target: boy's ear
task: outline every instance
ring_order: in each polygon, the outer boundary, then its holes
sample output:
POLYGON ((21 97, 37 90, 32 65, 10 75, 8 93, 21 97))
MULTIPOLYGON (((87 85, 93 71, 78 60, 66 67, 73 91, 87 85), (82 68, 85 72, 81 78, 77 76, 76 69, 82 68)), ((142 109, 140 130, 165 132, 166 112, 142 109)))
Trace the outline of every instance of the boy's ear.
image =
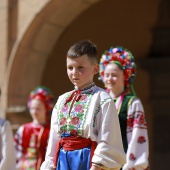
POLYGON ((99 71, 99 66, 100 65, 96 64, 94 70, 94 74, 97 74, 99 71))

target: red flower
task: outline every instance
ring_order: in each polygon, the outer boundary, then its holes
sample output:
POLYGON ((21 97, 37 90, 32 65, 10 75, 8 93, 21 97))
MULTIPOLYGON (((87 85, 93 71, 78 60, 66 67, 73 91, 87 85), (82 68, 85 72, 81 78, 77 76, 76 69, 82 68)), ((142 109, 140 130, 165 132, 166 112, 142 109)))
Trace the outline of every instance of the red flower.
POLYGON ((144 124, 145 120, 144 121, 144 116, 142 114, 139 118, 139 124, 144 124))
POLYGON ((78 134, 77 130, 74 130, 74 129, 70 131, 70 134, 73 136, 77 136, 78 134))
POLYGON ((129 127, 133 127, 133 118, 128 118, 127 121, 127 126, 129 127))
POLYGON ((135 118, 134 123, 134 124, 143 125, 144 125, 145 122, 144 115, 139 115, 135 118))
POLYGON ((66 124, 66 119, 67 118, 63 117, 60 122, 60 125, 66 124))
POLYGON ((79 118, 77 117, 73 117, 70 123, 74 125, 78 125, 79 123, 79 118))
POLYGON ((138 139, 138 143, 144 143, 146 140, 144 136, 140 136, 138 139))
POLYGON ((129 157, 130 160, 134 161, 136 158, 132 152, 129 157))

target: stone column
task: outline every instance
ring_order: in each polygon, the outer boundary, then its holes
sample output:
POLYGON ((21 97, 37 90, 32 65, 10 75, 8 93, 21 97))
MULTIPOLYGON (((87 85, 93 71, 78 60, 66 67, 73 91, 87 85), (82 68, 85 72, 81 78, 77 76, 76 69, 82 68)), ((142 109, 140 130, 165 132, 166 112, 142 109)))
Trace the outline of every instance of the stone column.
POLYGON ((3 105, 2 107, 2 96, 4 95, 3 88, 3 81, 5 73, 5 71, 7 63, 7 47, 8 49, 7 42, 7 37, 8 31, 7 33, 8 16, 8 11, 7 13, 8 5, 8 1, 6 0, 1 0, 0 3, 0 85, 1 91, 2 95, 1 93, 0 108, 0 117, 5 117, 3 105))
POLYGON ((10 54, 14 44, 17 38, 17 33, 18 29, 17 31, 18 21, 18 0, 8 0, 8 58, 10 54))

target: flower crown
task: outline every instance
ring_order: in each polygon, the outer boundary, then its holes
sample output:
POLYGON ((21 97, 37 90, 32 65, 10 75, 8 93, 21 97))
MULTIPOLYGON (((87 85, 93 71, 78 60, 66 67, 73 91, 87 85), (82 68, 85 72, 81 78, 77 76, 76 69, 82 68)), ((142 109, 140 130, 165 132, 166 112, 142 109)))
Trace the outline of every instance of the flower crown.
POLYGON ((114 47, 116 48, 111 47, 109 51, 105 51, 100 60, 100 61, 99 65, 100 69, 99 73, 100 75, 99 79, 103 81, 104 73, 105 67, 106 69, 107 64, 111 63, 115 63, 119 65, 120 68, 124 71, 125 87, 129 87, 130 83, 131 85, 133 81, 135 76, 135 68, 136 66, 134 62, 134 58, 132 54, 129 50, 125 49, 122 47, 114 47))
POLYGON ((42 101, 43 101, 44 104, 47 109, 47 110, 50 114, 54 106, 54 98, 51 91, 47 87, 43 86, 40 86, 36 88, 32 91, 31 92, 28 98, 28 108, 30 108, 30 104, 32 100, 36 98, 42 101))

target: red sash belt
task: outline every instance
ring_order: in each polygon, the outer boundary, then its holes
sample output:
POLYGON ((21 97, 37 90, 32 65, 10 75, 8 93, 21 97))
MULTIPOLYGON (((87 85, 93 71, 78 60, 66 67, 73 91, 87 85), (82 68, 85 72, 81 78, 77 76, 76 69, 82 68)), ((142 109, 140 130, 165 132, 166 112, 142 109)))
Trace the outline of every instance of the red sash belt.
POLYGON ((57 144, 56 158, 56 162, 57 164, 59 152, 61 147, 65 148, 64 149, 64 150, 69 151, 71 151, 84 148, 90 146, 91 146, 91 150, 90 159, 91 161, 93 154, 94 156, 94 151, 97 145, 97 143, 96 142, 91 140, 90 138, 86 139, 87 138, 77 137, 72 136, 70 137, 61 138, 59 142, 57 144))

